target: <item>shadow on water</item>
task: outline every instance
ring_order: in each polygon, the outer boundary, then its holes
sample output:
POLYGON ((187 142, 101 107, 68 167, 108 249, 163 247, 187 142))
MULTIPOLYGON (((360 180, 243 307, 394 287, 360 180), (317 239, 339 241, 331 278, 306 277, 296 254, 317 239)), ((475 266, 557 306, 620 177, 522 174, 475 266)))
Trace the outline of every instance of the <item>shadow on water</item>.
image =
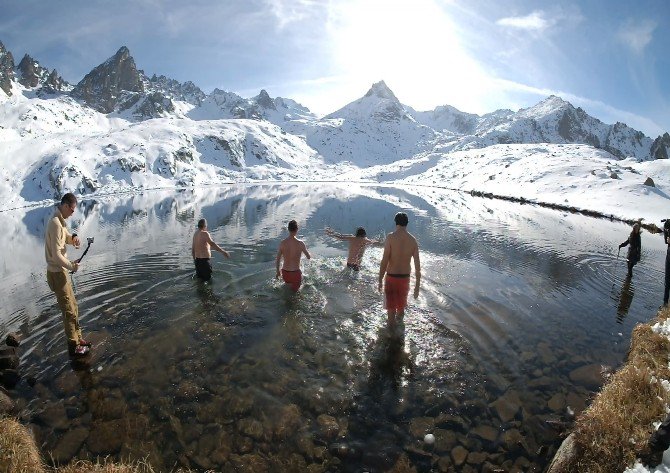
MULTIPOLYGON (((551 422, 570 422, 602 382, 591 367, 621 363, 632 328, 658 307, 659 284, 649 271, 639 271, 614 292, 616 238, 627 229, 611 222, 600 222, 597 229, 588 218, 449 193, 425 195, 410 189, 309 186, 257 186, 102 199, 83 203, 72 225, 97 239, 81 271, 73 275, 84 334, 94 342, 93 354, 83 363, 71 363, 66 354, 59 311, 44 279, 42 228, 52 209, 32 209, 24 213, 0 213, 0 223, 8 230, 14 254, 3 254, 0 293, 6 308, 1 331, 17 330, 26 336, 21 348, 21 381, 14 392, 22 407, 20 418, 32 426, 42 450, 61 463, 78 457, 146 458, 160 472, 178 465, 198 471, 386 471, 399 462, 409 462, 420 471, 468 471, 489 468, 540 472, 561 441, 551 422), (377 237, 393 230, 392 217, 399 209, 410 213, 410 231, 418 237, 422 253, 422 291, 419 299, 411 301, 401 332, 389 331, 377 282, 381 248, 368 248, 359 273, 345 268, 347 245, 324 236, 325 225, 347 233, 360 225, 377 237), (276 249, 289 219, 296 218, 313 259, 303 263, 304 285, 296 295, 274 278, 276 249), (195 280, 189 246, 198 218, 207 217, 213 239, 232 254, 229 260, 214 253, 212 281, 195 280), (435 444, 423 444, 426 433, 435 435, 435 444)), ((663 263, 662 242, 645 237, 643 258, 637 268, 663 263)))

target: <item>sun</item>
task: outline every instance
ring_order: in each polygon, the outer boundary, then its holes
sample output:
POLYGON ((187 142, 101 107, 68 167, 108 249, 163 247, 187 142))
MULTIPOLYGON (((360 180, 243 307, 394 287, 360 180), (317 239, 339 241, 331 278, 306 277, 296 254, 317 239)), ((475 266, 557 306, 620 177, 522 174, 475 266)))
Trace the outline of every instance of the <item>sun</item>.
POLYGON ((383 79, 404 103, 421 109, 447 103, 438 101, 452 99, 462 106, 478 101, 489 80, 487 75, 461 44, 456 27, 443 6, 431 0, 393 1, 344 1, 331 5, 331 18, 329 30, 333 58, 340 73, 349 77, 351 81, 370 84, 383 79))

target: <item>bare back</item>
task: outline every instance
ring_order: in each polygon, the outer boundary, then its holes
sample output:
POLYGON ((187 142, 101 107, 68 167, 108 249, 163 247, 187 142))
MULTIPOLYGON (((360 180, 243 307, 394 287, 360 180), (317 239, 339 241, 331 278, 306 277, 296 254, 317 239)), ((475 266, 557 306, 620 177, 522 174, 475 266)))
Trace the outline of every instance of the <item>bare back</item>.
POLYGON ((196 258, 212 258, 211 253, 210 244, 211 238, 208 231, 204 230, 197 230, 194 235, 193 240, 193 256, 196 258))
POLYGON ((347 263, 356 264, 360 264, 364 254, 367 245, 372 242, 365 237, 348 237, 349 245, 347 263))
POLYGON ((283 257, 283 262, 282 269, 289 271, 296 271, 300 269, 300 264, 301 256, 304 251, 307 256, 308 254, 304 242, 298 239, 293 236, 289 236, 280 243, 279 250, 279 256, 283 257))
POLYGON ((405 230, 397 230, 388 235, 385 244, 384 251, 384 255, 388 257, 388 261, 385 269, 387 274, 396 274, 409 275, 411 272, 411 258, 415 258, 415 267, 419 268, 418 244, 416 240, 410 233, 405 230))

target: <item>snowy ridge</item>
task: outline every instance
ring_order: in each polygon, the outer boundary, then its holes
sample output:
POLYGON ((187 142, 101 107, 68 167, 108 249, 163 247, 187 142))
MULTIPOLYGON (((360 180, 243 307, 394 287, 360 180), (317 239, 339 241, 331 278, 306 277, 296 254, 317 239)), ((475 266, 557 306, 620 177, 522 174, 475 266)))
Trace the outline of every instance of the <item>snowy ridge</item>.
POLYGON ((13 56, 0 45, 0 198, 4 209, 52 199, 71 189, 86 196, 161 187, 175 187, 263 180, 372 180, 380 182, 404 182, 551 199, 554 192, 570 201, 583 194, 593 196, 592 205, 608 207, 608 202, 598 203, 607 195, 598 185, 582 186, 595 172, 604 186, 666 200, 666 159, 670 153, 670 135, 666 134, 654 140, 624 124, 607 125, 554 95, 533 106, 519 111, 499 110, 481 116, 462 112, 447 104, 423 113, 402 104, 383 81, 374 84, 364 96, 321 119, 292 99, 271 96, 264 90, 251 99, 218 89, 206 95, 194 84, 154 75, 150 79, 137 67, 128 49, 123 47, 88 74, 73 88, 26 54, 20 68, 14 68, 13 56), (658 187, 640 187, 648 176, 658 187), (550 179, 560 175, 573 176, 568 179, 550 179))

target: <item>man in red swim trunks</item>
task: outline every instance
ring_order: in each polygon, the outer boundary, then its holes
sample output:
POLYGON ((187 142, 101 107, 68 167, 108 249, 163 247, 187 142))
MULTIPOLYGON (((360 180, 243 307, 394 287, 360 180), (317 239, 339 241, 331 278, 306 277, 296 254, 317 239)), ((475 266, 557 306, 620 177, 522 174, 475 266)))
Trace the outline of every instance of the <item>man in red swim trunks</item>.
POLYGON ((406 213, 400 212, 395 215, 396 230, 387 236, 384 246, 384 251, 380 266, 378 288, 381 293, 383 280, 384 281, 385 303, 388 314, 388 325, 394 325, 397 319, 402 320, 408 297, 410 281, 411 259, 414 258, 415 276, 414 298, 418 298, 421 278, 419 251, 417 240, 407 231, 408 219, 406 213))
POLYGON ((296 238, 298 227, 296 220, 291 220, 288 224, 289 237, 281 241, 276 258, 276 278, 280 278, 280 262, 282 258, 284 259, 281 271, 281 275, 285 283, 289 284, 294 293, 298 291, 301 285, 302 279, 302 274, 300 268, 300 262, 303 252, 308 259, 312 258, 308 251, 304 242, 296 238))

